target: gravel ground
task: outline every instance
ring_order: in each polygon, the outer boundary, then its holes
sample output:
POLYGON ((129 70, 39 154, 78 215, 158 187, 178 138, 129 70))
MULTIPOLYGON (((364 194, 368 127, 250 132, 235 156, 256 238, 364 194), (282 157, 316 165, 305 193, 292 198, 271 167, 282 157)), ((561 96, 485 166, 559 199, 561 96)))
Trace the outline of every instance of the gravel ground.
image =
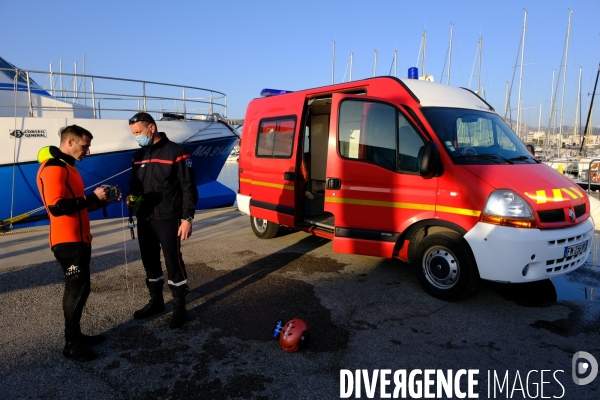
MULTIPOLYGON (((557 299, 555 286, 549 281, 527 286, 504 286, 484 282, 476 294, 458 303, 443 302, 424 294, 410 268, 399 261, 333 253, 331 242, 304 233, 284 230, 273 240, 257 240, 250 228, 247 217, 230 208, 197 214, 192 238, 181 247, 189 273, 188 320, 180 330, 168 329, 172 297, 165 287, 166 312, 144 321, 132 320, 133 311, 143 306, 148 299, 137 245, 118 221, 93 224, 92 291, 82 318, 82 329, 89 334, 106 333, 108 340, 95 348, 100 358, 88 363, 77 363, 63 357, 62 274, 48 247, 44 229, 0 236, 0 322, 0 398, 13 399, 318 399, 340 398, 340 370, 365 370, 372 376, 374 370, 479 369, 475 390, 481 398, 494 398, 488 374, 508 377, 512 398, 533 398, 541 380, 545 381, 543 395, 574 399, 598 399, 600 378, 586 386, 576 386, 571 378, 571 358, 576 351, 587 351, 600 360, 600 326, 595 309, 579 301, 557 299), (311 328, 310 346, 296 353, 285 353, 271 337, 276 320, 302 318, 311 328), (541 377, 539 370, 553 371, 541 377)), ((595 265, 591 264, 572 276, 576 280, 585 281, 589 288, 599 283, 595 265)), ((508 387, 497 393, 495 398, 507 398, 508 387)), ((361 398, 368 398, 363 385, 361 398)), ((378 384, 375 399, 381 395, 378 384)))

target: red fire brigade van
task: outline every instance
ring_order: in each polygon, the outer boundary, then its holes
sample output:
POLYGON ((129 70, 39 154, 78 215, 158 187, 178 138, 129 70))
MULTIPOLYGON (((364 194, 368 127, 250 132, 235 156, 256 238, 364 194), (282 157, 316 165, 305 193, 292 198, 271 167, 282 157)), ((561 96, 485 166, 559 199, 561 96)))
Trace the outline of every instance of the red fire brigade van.
POLYGON ((480 279, 502 282, 528 282, 549 278, 575 270, 584 264, 590 251, 594 228, 587 194, 575 184, 548 166, 535 160, 524 145, 488 103, 469 90, 421 80, 379 77, 370 79, 293 92, 265 90, 264 97, 251 101, 246 113, 239 160, 239 190, 237 201, 240 210, 249 215, 253 231, 260 238, 273 238, 281 225, 330 239, 336 252, 400 259, 414 266, 420 283, 427 292, 441 299, 454 300, 472 293, 480 279))

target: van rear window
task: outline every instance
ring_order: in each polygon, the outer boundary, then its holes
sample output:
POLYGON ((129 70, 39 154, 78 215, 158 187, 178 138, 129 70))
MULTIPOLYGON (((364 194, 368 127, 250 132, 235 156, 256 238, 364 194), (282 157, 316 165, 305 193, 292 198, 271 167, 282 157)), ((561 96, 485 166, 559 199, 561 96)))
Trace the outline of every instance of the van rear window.
POLYGON ((296 117, 284 117, 286 118, 265 120, 261 121, 257 138, 256 156, 260 157, 287 158, 291 158, 296 121, 296 117))

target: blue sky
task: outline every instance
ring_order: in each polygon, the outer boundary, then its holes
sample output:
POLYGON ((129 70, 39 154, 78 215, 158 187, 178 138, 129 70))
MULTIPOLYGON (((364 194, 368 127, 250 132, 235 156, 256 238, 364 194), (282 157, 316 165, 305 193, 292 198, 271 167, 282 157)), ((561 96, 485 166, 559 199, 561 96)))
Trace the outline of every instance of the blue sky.
MULTIPOLYGON (((24 2, 4 2, 2 7, 4 38, 0 55, 8 61, 23 69, 48 70, 51 61, 55 67, 62 58, 65 71, 72 72, 73 62, 81 63, 85 54, 87 74, 155 81, 209 88, 227 93, 229 118, 243 118, 247 103, 265 87, 297 90, 331 84, 332 70, 332 44, 335 40, 335 83, 349 80, 348 65, 349 54, 354 53, 353 80, 371 77, 373 73, 374 53, 377 49, 377 76, 390 74, 394 51, 398 51, 398 77, 406 77, 408 67, 420 66, 419 53, 423 31, 427 32, 425 72, 433 75, 435 81, 447 81, 445 64, 452 23, 454 31, 450 82, 452 86, 476 87, 477 73, 471 78, 479 37, 483 37, 482 80, 486 99, 502 116, 505 107, 506 84, 511 81, 519 48, 525 8, 528 12, 522 91, 523 115, 528 123, 537 126, 540 104, 542 108, 542 126, 548 123, 554 70, 555 87, 565 43, 570 8, 572 15, 564 106, 564 124, 574 125, 580 66, 582 70, 582 121, 584 125, 600 59, 600 0, 451 0, 426 2, 397 0, 345 1, 309 0, 295 1, 149 1, 142 2, 106 0, 98 2, 33 0, 24 2)), ((517 69, 511 102, 516 110, 519 74, 517 69)), ((560 115, 563 69, 560 75, 557 114, 560 115)), ((593 116, 593 126, 599 126, 600 117, 593 116)))

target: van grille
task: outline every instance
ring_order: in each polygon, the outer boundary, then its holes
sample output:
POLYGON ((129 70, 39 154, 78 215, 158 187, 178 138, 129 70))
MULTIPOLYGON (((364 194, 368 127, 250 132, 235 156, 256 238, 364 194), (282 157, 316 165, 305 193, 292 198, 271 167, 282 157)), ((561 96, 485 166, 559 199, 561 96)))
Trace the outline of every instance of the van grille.
POLYGON ((553 209, 555 210, 551 210, 539 211, 538 214, 541 223, 561 222, 565 222, 565 214, 563 209, 553 209))
MULTIPOLYGON (((551 210, 538 211, 538 215, 541 223, 546 223, 561 222, 565 222, 568 214, 564 209, 555 209, 551 210)), ((586 213, 586 205, 587 204, 583 203, 574 207, 576 218, 580 217, 586 213)))
POLYGON ((577 219, 578 218, 586 213, 586 205, 587 204, 583 203, 582 204, 575 206, 574 209, 577 219))
POLYGON ((592 242, 593 230, 592 230, 584 234, 561 239, 548 241, 547 244, 549 250, 559 248, 564 249, 564 247, 580 243, 588 239, 588 247, 586 251, 576 256, 572 256, 554 259, 546 259, 546 272, 550 274, 554 273, 558 273, 561 271, 575 269, 585 263, 592 247, 592 242))

